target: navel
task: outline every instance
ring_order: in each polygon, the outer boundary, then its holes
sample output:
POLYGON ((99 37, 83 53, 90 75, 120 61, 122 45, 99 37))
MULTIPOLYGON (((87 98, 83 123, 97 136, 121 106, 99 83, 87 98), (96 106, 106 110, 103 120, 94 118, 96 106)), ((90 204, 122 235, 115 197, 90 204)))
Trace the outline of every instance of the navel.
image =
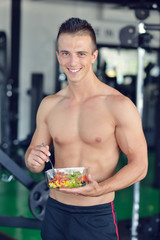
POLYGON ((99 137, 98 137, 94 139, 96 140, 95 141, 98 143, 99 143, 103 140, 99 137))

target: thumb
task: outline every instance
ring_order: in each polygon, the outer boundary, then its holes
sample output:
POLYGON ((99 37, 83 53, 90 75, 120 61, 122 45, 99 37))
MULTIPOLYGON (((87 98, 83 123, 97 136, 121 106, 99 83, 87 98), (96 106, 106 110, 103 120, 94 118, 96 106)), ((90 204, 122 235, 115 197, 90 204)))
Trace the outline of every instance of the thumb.
POLYGON ((47 149, 48 151, 49 149, 49 145, 45 145, 45 146, 47 149))
POLYGON ((92 178, 91 174, 88 174, 87 176, 88 180, 90 183, 94 182, 93 178, 92 178))
POLYGON ((49 150, 49 145, 46 145, 43 143, 40 145, 47 148, 47 150, 49 150))

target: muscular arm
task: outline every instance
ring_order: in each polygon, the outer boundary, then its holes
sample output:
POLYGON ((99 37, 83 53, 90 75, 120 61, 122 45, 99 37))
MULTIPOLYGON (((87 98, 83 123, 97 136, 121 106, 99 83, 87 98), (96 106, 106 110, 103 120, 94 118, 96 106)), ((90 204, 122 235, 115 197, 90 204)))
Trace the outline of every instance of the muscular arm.
POLYGON ((26 152, 25 157, 25 162, 28 169, 33 172, 37 173, 41 172, 44 168, 45 164, 45 162, 48 162, 48 157, 50 154, 49 150, 49 146, 51 141, 51 136, 50 136, 46 121, 47 111, 48 113, 48 108, 47 99, 44 99, 40 105, 40 106, 37 113, 36 129, 31 142, 26 152), (45 144, 45 147, 40 145, 43 143, 45 144))
POLYGON ((122 103, 119 103, 120 107, 115 109, 115 115, 117 124, 116 125, 116 129, 115 133, 118 144, 123 153, 127 156, 128 164, 120 170, 112 177, 103 182, 101 186, 104 192, 109 192, 119 190, 127 187, 141 180, 146 176, 148 165, 147 144, 143 133, 141 120, 138 112, 136 108, 130 100, 126 98, 122 100, 122 103))

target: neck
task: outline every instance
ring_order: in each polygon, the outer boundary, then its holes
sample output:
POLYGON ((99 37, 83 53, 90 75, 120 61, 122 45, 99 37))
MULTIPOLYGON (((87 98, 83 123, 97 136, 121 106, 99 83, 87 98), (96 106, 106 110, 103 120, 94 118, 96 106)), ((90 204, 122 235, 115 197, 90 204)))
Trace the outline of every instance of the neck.
POLYGON ((96 93, 97 87, 100 83, 100 82, 97 77, 96 77, 94 73, 93 76, 89 79, 85 79, 82 81, 76 82, 72 82, 68 81, 69 83, 69 87, 68 85, 70 95, 78 102, 80 102, 84 100, 90 96, 92 96, 96 93))

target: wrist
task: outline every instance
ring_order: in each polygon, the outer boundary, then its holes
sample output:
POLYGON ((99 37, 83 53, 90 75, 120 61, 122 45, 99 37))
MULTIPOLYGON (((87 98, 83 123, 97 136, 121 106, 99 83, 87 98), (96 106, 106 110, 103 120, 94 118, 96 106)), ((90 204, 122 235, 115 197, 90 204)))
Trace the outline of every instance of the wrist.
POLYGON ((108 179, 104 181, 99 183, 101 195, 107 194, 114 191, 113 190, 112 188, 111 190, 111 186, 108 179))

